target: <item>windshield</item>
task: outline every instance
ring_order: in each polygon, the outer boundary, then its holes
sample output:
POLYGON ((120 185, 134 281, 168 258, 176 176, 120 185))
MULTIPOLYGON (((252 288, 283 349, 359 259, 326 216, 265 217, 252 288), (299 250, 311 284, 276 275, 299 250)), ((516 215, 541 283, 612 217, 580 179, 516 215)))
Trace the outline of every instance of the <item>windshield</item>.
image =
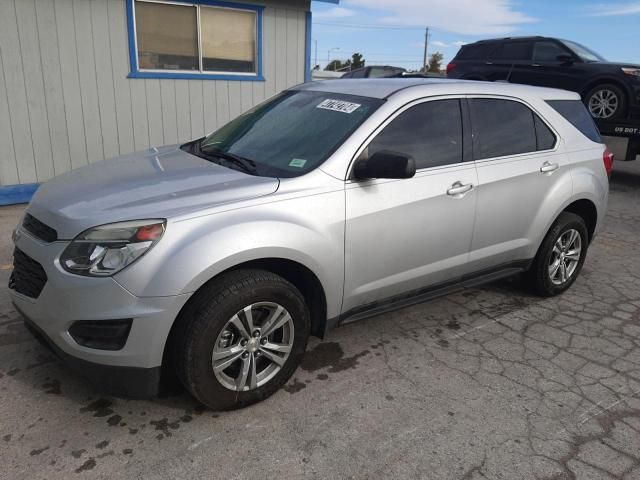
POLYGON ((384 101, 378 99, 333 93, 309 91, 286 91, 241 115, 199 142, 198 147, 193 153, 229 167, 238 169, 252 174, 264 176, 293 177, 309 172, 324 162, 358 126, 362 124, 384 101))
POLYGON ((602 62, 606 61, 603 57, 592 50, 578 43, 566 40, 561 40, 565 45, 577 55, 585 62, 602 62))

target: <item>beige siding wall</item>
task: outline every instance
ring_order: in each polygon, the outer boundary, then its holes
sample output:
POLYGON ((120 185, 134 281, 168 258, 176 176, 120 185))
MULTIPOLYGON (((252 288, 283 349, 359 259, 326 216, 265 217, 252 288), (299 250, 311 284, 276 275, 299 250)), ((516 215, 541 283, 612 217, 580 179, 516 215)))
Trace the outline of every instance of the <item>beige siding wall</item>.
POLYGON ((264 82, 187 80, 128 79, 129 58, 125 0, 0 0, 0 185, 41 182, 66 171, 96 161, 156 145, 176 143, 203 136, 254 105, 288 87, 304 81, 305 49, 305 13, 309 8, 309 0, 247 1, 265 6, 263 25, 263 64, 264 82))

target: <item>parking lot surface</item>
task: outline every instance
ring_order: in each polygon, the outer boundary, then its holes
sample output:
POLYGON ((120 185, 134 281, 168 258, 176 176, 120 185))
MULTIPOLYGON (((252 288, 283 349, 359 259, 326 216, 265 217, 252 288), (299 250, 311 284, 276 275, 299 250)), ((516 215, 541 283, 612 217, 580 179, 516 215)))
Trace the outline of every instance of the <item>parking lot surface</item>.
POLYGON ((581 276, 567 294, 548 300, 529 295, 517 279, 499 282, 339 328, 323 342, 312 340, 305 360, 286 387, 265 402, 240 411, 220 413, 204 410, 186 394, 150 401, 135 401, 103 396, 67 370, 28 334, 9 300, 7 289, 12 249, 9 236, 24 206, 0 208, 0 477, 9 479, 132 478, 166 479, 189 478, 369 478, 590 480, 595 479, 640 479, 640 162, 616 165, 612 181, 609 212, 602 230, 592 245, 581 276))

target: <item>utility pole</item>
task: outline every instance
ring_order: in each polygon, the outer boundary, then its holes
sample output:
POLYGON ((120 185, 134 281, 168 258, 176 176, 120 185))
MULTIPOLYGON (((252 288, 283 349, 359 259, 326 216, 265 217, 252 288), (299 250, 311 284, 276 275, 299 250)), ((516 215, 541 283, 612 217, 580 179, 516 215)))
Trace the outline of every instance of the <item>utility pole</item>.
POLYGON ((427 70, 427 55, 428 45, 429 31, 429 27, 426 27, 425 35, 424 52, 424 58, 423 65, 424 71, 426 74, 427 70))

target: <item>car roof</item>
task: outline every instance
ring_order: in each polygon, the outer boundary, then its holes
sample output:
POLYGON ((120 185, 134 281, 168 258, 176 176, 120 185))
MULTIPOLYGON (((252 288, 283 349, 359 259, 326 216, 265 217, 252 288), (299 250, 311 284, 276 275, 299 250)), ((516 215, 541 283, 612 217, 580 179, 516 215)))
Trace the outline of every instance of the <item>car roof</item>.
POLYGON ((472 45, 476 45, 486 43, 491 43, 507 41, 522 41, 539 40, 544 39, 559 40, 555 37, 539 36, 512 36, 510 37, 506 37, 485 39, 479 40, 475 42, 464 44, 461 48, 472 45))
POLYGON ((562 100, 574 100, 579 99, 579 94, 563 90, 500 82, 487 82, 440 78, 381 78, 379 79, 341 79, 310 82, 292 88, 291 90, 324 92, 360 96, 381 99, 386 99, 401 92, 405 94, 413 94, 418 98, 426 96, 447 95, 502 95, 520 97, 534 96, 545 99, 562 100))

